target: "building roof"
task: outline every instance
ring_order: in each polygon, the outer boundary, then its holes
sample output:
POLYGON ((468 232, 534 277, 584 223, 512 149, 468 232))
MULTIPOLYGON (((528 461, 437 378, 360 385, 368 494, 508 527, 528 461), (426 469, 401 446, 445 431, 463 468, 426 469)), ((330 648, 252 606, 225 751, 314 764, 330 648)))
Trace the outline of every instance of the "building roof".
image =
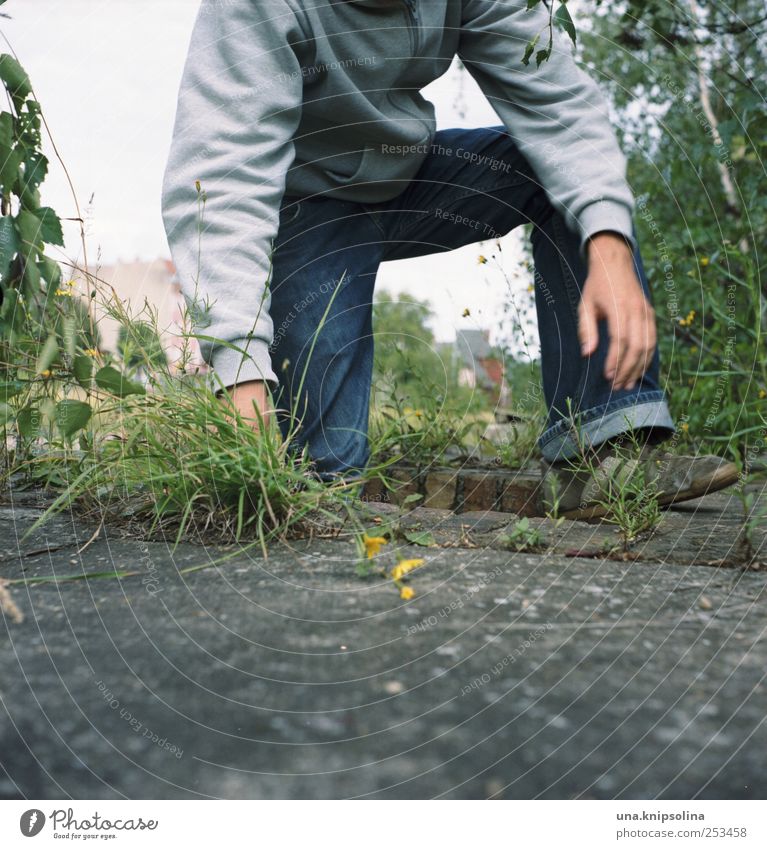
POLYGON ((489 331, 478 329, 467 329, 457 331, 456 338, 456 346, 462 358, 469 364, 490 356, 492 351, 489 341, 489 331))

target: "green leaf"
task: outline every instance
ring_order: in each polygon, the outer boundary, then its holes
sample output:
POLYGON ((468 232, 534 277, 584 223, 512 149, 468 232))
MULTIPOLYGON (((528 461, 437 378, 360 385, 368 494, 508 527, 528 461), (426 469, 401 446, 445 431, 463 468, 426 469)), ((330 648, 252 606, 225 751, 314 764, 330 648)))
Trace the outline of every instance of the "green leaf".
POLYGON ((20 381, 9 381, 7 382, 0 382, 0 403, 6 404, 9 400, 17 395, 24 389, 26 384, 20 381))
POLYGON ((145 387, 141 384, 124 377, 121 373, 111 366, 105 366, 98 371, 95 376, 95 380, 98 386, 118 397, 125 397, 132 394, 137 394, 142 395, 146 394, 145 387))
POLYGON ((16 218, 16 227, 21 243, 21 250, 27 256, 31 254, 35 250, 42 249, 43 246, 41 233, 42 229, 42 224, 39 218, 33 213, 27 210, 21 210, 16 218))
POLYGON ((27 74, 17 60, 8 54, 0 55, 0 79, 5 84, 14 100, 20 103, 31 93, 31 84, 27 74))
POLYGON ((2 216, 0 219, 0 276, 3 277, 8 273, 11 263, 18 250, 19 244, 17 235, 12 216, 2 216))
POLYGON ((423 495, 419 493, 414 493, 407 496, 401 503, 402 506, 418 501, 423 499, 423 495))
POLYGON ((14 413, 13 409, 10 405, 0 402, 0 428, 6 425, 14 419, 14 413))
POLYGON ((17 415, 16 422, 18 431, 22 437, 29 439, 35 438, 39 433, 41 422, 41 417, 39 409, 33 406, 27 406, 20 411, 17 415))
POLYGON ((54 294, 61 281, 61 269, 58 263, 51 259, 41 254, 38 263, 38 267, 42 278, 46 281, 49 290, 54 294))
POLYGON ((38 151, 34 151, 26 157, 24 164, 24 174, 22 182, 24 190, 30 192, 37 188, 43 181, 47 174, 49 161, 43 154, 38 151))
POLYGON ((37 360, 36 369, 35 373, 39 375, 50 367, 57 357, 59 352, 58 341, 55 334, 50 334, 43 346, 37 360))
POLYGON ((431 532, 425 531, 420 531, 416 532, 412 531, 404 531, 403 535, 407 541, 415 545, 424 546, 431 546, 437 544, 431 532))
POLYGON ((17 288, 10 288, 3 291, 2 303, 0 305, 0 318, 9 325, 13 325, 16 320, 23 314, 23 309, 19 303, 19 293, 17 288))
POLYGON ((366 561, 361 560, 356 563, 355 568, 356 573, 359 577, 363 578, 368 577, 371 571, 371 565, 366 561))
POLYGON ((541 0, 527 0, 527 10, 530 10, 536 7, 536 6, 540 4, 541 0))
POLYGON ((60 431, 65 437, 69 437, 86 426, 91 417, 92 411, 90 405, 84 402, 72 399, 65 399, 58 402, 55 409, 55 421, 60 431))
POLYGON ((8 112, 2 112, 0 115, 0 147, 5 156, 13 146, 14 142, 14 118, 12 114, 8 112))
POLYGON ((89 389, 92 381, 93 367, 93 361, 91 357, 82 354, 74 357, 72 369, 76 380, 84 389, 89 389))
POLYGON ((568 34, 574 44, 576 44, 576 30, 568 8, 564 3, 560 3, 554 16, 555 23, 568 34))
POLYGON ((64 242, 61 222, 54 210, 48 207, 40 207, 35 213, 41 224, 41 236, 44 243, 60 246, 64 246, 64 242))
POLYGON ((3 147, 0 157, 0 181, 5 195, 10 194, 17 186, 20 175, 21 155, 18 149, 10 149, 3 147))
POLYGON ((524 55, 522 59, 522 63, 527 66, 538 42, 540 37, 540 33, 527 44, 524 55))
POLYGON ((17 134, 21 142, 28 148, 35 149, 39 147, 40 143, 41 115, 41 106, 39 102, 34 100, 28 99, 24 104, 24 108, 19 112, 17 120, 19 127, 17 134))
POLYGON ((33 258, 27 258, 24 264, 23 290, 28 302, 33 300, 39 294, 40 290, 41 277, 39 269, 33 258))
POLYGON ((543 49, 537 52, 536 57, 536 63, 538 67, 545 61, 550 57, 551 50, 548 47, 547 49, 543 49))

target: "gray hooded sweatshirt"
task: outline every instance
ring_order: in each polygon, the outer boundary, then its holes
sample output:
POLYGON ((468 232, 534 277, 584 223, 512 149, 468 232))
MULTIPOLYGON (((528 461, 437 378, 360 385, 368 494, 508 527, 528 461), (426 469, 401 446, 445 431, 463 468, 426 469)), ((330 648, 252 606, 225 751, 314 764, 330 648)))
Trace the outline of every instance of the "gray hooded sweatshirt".
POLYGON ((283 195, 327 195, 364 203, 385 201, 397 196, 418 170, 435 133, 434 108, 419 91, 447 71, 455 55, 459 56, 536 172, 552 202, 584 240, 600 230, 616 231, 632 241, 633 197, 625 178, 625 162, 608 119, 606 103, 592 79, 576 66, 567 36, 555 30, 552 57, 541 65, 521 63, 526 44, 539 34, 542 46, 548 41, 548 12, 543 3, 528 11, 525 2, 502 0, 202 0, 181 82, 175 126, 163 187, 163 215, 169 243, 184 294, 205 306, 196 330, 204 336, 201 348, 225 386, 258 378, 278 387, 268 350, 274 336, 269 311, 270 255, 283 195), (204 215, 196 186, 198 180, 205 194, 204 215))

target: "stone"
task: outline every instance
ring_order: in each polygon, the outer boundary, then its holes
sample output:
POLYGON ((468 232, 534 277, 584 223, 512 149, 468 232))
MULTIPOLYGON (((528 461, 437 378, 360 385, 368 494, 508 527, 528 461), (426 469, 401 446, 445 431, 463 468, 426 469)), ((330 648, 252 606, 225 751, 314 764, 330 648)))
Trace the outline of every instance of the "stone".
MULTIPOLYGON (((275 542, 265 559, 258 548, 132 540, 106 525, 73 565, 68 561, 94 530, 68 514, 18 544, 42 508, 0 504, 0 524, 6 540, 0 574, 6 581, 127 568, 129 577, 7 585, 25 616, 23 623, 0 619, 3 703, 0 718, 0 794, 9 799, 203 799, 451 798, 763 799, 767 793, 763 680, 767 659, 763 630, 767 585, 765 529, 755 530, 751 569, 712 567, 739 557, 740 503, 730 494, 720 493, 665 512, 659 530, 636 544, 630 562, 608 554, 618 535, 612 526, 530 519, 547 544, 542 552, 506 551, 499 539, 518 519, 499 511, 408 509, 400 519, 445 540, 445 547, 400 545, 395 556, 426 561, 409 576, 415 598, 404 602, 390 579, 355 576, 356 547, 350 538, 275 542)), ((394 522, 400 511, 381 501, 361 505, 371 516, 394 522)), ((764 508, 763 482, 752 490, 764 508)), ((394 545, 380 554, 390 566, 394 545)))

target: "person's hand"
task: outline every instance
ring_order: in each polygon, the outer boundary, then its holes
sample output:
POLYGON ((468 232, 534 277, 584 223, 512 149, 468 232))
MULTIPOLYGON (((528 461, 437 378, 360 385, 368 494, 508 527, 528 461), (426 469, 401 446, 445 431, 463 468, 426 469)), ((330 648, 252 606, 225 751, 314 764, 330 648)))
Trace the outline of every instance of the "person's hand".
POLYGON ((258 430, 259 426, 259 421, 254 407, 259 410, 263 418, 264 425, 268 424, 269 420, 267 384, 263 381, 250 381, 231 388, 229 392, 231 398, 232 406, 253 429, 258 430))
POLYGON ((583 288, 579 312, 578 331, 582 355, 587 358, 593 354, 598 344, 598 321, 606 318, 610 340, 605 366, 605 378, 613 383, 613 389, 633 389, 650 364, 655 350, 657 340, 654 310, 645 296, 634 268, 632 252, 626 240, 617 234, 605 232, 594 235, 588 242, 588 276, 583 288))

